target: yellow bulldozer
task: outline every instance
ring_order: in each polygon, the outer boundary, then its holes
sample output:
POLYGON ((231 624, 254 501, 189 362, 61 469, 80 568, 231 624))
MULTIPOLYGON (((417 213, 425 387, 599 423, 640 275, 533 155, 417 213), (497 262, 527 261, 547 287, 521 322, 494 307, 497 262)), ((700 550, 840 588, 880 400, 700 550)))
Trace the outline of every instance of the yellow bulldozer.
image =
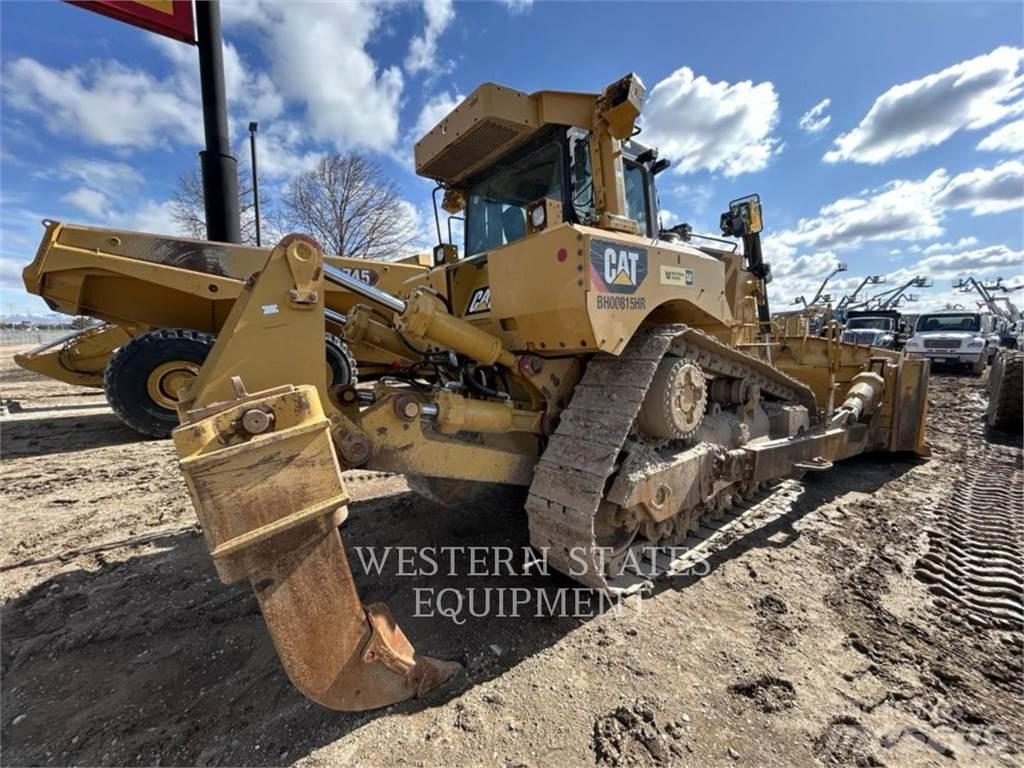
POLYGON ((827 469, 836 461, 869 451, 928 452, 924 441, 929 363, 923 359, 842 341, 837 325, 813 336, 800 324, 772 327, 767 290, 771 270, 761 257, 762 204, 756 195, 734 200, 721 218, 723 238, 698 243, 686 227, 659 228, 655 178, 668 164, 635 140, 645 94, 640 78, 630 74, 598 93, 522 92, 490 83, 478 87, 415 146, 416 170, 443 188, 443 209, 464 218, 463 253, 447 242, 434 249, 432 266, 390 291, 337 268, 312 239, 287 235, 240 290, 199 373, 179 395, 174 445, 215 565, 223 582, 250 581, 283 666, 295 686, 325 707, 364 711, 423 694, 446 683, 459 665, 417 654, 385 605, 360 602, 339 531, 349 501, 341 471, 358 468, 406 474, 416 489, 458 504, 497 484, 523 489, 531 544, 549 565, 593 589, 616 597, 644 590, 650 579, 622 566, 638 547, 672 547, 729 507, 784 477, 827 469), (353 347, 371 348, 400 360, 372 385, 328 386, 322 340, 331 326, 353 347), (344 313, 325 301, 339 289, 359 297, 344 313))
MULTIPOLYGON (((34 260, 22 271, 25 290, 43 298, 52 310, 96 319, 101 322, 13 357, 22 368, 74 385, 103 389, 113 410, 126 425, 147 436, 168 437, 178 422, 176 410, 177 392, 196 376, 246 279, 260 269, 270 253, 267 249, 48 221, 34 260)), ((366 381, 389 370, 397 357, 373 347, 347 345, 339 339, 340 325, 327 321, 324 342, 328 387, 355 383, 358 372, 366 381)), ((325 259, 329 264, 383 290, 398 290, 407 279, 426 270, 422 256, 384 262, 330 256, 325 259)), ((348 291, 331 287, 324 298, 327 308, 343 314, 359 300, 348 291)))

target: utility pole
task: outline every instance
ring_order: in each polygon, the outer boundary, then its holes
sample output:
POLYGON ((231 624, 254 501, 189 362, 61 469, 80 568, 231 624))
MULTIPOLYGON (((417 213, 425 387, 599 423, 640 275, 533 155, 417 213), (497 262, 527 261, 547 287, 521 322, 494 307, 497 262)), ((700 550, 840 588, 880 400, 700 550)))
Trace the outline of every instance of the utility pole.
POLYGON ((230 153, 230 143, 228 128, 219 0, 196 0, 195 10, 205 142, 205 150, 200 153, 208 240, 235 244, 241 242, 238 194, 237 161, 230 153))
POLYGON ((253 195, 255 219, 255 229, 256 243, 257 247, 261 246, 260 214, 259 207, 258 179, 257 162, 256 137, 258 125, 256 121, 249 122, 251 158, 251 170, 253 190, 253 195))

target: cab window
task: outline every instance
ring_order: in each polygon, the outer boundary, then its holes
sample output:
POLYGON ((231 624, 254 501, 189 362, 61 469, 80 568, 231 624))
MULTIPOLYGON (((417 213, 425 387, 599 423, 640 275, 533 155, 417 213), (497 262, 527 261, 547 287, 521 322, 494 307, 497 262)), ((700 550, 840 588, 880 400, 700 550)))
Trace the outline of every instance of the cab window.
POLYGON ((545 196, 562 201, 562 149, 559 143, 551 142, 496 170, 477 182, 471 187, 467 198, 466 253, 472 255, 503 246, 524 237, 526 233, 526 205, 545 196))
POLYGON ((651 234, 648 223, 647 184, 646 173, 641 165, 625 160, 623 164, 625 193, 626 211, 627 216, 636 221, 642 234, 651 234))

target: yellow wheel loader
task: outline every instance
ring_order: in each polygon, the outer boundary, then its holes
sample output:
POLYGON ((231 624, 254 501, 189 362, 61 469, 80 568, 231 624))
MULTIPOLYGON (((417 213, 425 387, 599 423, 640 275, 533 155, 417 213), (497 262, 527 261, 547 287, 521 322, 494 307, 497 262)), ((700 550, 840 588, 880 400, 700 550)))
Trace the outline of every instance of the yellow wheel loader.
MULTIPOLYGON (((260 269, 270 250, 251 247, 44 221, 45 232, 35 258, 22 272, 27 292, 41 296, 54 311, 97 318, 101 323, 13 357, 21 367, 70 384, 104 389, 113 410, 129 426, 147 436, 168 437, 178 422, 176 411, 177 392, 190 383, 200 369, 245 280, 260 269)), ((386 371, 400 358, 372 347, 345 344, 338 336, 341 327, 328 321, 323 340, 329 387, 355 383, 358 369, 366 379, 386 371)), ((398 292, 407 279, 426 270, 415 258, 390 263, 328 256, 327 262, 364 282, 398 292)), ((357 297, 344 290, 330 289, 324 301, 330 309, 343 313, 355 305, 357 297)))
POLYGON ((444 209, 464 216, 464 257, 447 243, 435 249, 433 268, 410 278, 398 293, 367 285, 329 263, 316 243, 298 234, 283 238, 234 302, 203 365, 177 403, 182 425, 174 431, 175 449, 216 568, 224 582, 250 580, 285 671, 304 694, 328 708, 366 710, 426 693, 456 673, 458 665, 418 655, 384 604, 363 605, 354 585, 339 531, 348 499, 341 470, 363 468, 413 475, 434 496, 457 500, 461 491, 500 484, 524 490, 531 545, 554 567, 586 586, 613 596, 645 590, 649 577, 623 567, 636 548, 674 546, 735 502, 786 476, 828 469, 836 461, 869 451, 928 452, 924 440, 929 364, 925 359, 842 342, 838 325, 813 336, 797 323, 772 330, 767 293, 770 270, 760 256, 761 202, 755 195, 735 200, 722 217, 722 238, 699 247, 685 228, 659 231, 655 177, 667 164, 633 140, 645 95, 641 80, 631 74, 596 94, 547 91, 529 94, 489 83, 478 88, 416 145, 416 169, 444 189, 444 209), (334 326, 350 344, 371 347, 402 360, 372 386, 328 387, 321 339, 334 326), (340 289, 361 297, 346 312, 331 309, 324 299, 340 289))

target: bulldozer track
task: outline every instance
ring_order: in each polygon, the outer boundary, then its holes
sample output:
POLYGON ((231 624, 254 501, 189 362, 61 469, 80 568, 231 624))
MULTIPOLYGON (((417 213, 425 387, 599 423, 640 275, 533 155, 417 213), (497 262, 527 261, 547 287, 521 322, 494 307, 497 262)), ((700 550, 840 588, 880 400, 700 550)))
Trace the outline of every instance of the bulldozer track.
POLYGON ((916 563, 916 575, 938 599, 941 608, 954 612, 973 625, 1018 631, 1024 628, 1024 480, 1019 453, 1003 446, 983 443, 967 457, 967 465, 948 495, 938 507, 935 527, 928 531, 928 552, 916 563))
POLYGON ((787 513, 800 485, 796 480, 785 480, 776 485, 759 489, 745 500, 733 495, 731 500, 695 517, 691 522, 690 531, 682 540, 666 545, 658 545, 646 541, 632 546, 622 574, 610 581, 611 591, 626 595, 652 588, 656 580, 668 580, 678 576, 706 576, 701 567, 733 538, 732 534, 741 528, 763 526, 787 513))
MULTIPOLYGON (((766 394, 787 401, 808 404, 812 419, 816 417, 813 395, 806 386, 760 360, 683 324, 642 327, 618 357, 602 353, 592 358, 537 467, 527 500, 531 545, 545 552, 549 562, 558 570, 588 586, 621 596, 649 588, 652 576, 670 573, 677 567, 676 557, 652 555, 656 568, 645 577, 626 572, 609 580, 604 574, 604 550, 596 538, 595 521, 609 482, 618 468, 620 456, 660 360, 668 353, 695 360, 703 370, 721 376, 750 378, 766 394)), ((676 530, 707 536, 732 501, 735 488, 723 489, 712 503, 678 513, 676 530)))

